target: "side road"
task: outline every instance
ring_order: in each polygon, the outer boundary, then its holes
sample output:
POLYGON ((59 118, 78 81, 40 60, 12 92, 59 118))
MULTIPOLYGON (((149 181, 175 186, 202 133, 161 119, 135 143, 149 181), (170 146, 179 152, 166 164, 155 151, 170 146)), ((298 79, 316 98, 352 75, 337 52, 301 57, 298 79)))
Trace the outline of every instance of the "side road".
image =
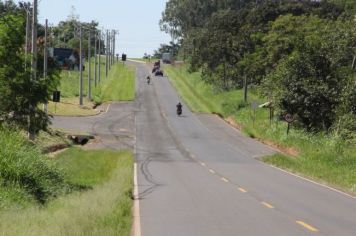
POLYGON ((123 102, 121 103, 111 103, 106 112, 105 112, 95 116, 83 117, 67 117, 55 116, 52 121, 52 128, 58 129, 70 132, 72 134, 87 134, 94 135, 96 139, 85 147, 94 149, 107 148, 117 150, 127 149, 132 150, 134 145, 134 102, 123 102))

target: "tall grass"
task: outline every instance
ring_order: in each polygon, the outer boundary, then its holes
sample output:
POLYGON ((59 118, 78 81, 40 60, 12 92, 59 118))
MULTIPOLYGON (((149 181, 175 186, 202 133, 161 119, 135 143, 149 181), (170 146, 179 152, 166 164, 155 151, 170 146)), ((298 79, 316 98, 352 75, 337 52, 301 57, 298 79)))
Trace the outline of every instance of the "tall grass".
MULTIPOLYGON (((0 191, 2 196, 7 198, 7 202, 18 202, 23 203, 23 199, 32 199, 37 201, 42 204, 49 200, 51 197, 55 197, 69 190, 70 186, 65 183, 63 176, 60 171, 56 168, 42 155, 40 150, 23 138, 20 133, 13 130, 8 130, 0 127, 0 191), (19 195, 15 196, 17 192, 19 195)), ((2 207, 6 207, 4 203, 2 207)))
POLYGON ((286 122, 275 119, 270 123, 268 109, 259 108, 255 111, 252 109, 250 104, 253 100, 260 104, 266 101, 252 90, 248 95, 248 104, 243 104, 243 90, 236 90, 225 92, 218 92, 211 85, 204 83, 199 73, 195 73, 191 74, 187 72, 186 66, 165 66, 165 70, 173 84, 177 89, 180 95, 194 112, 218 113, 225 117, 232 117, 236 123, 240 125, 243 132, 251 137, 257 138, 278 147, 284 152, 297 155, 298 157, 290 157, 280 154, 265 159, 265 161, 315 179, 329 184, 351 193, 356 193, 356 148, 333 134, 321 133, 308 133, 293 126, 288 136, 286 133, 287 129, 286 122))
POLYGON ((85 151, 78 149, 71 149, 61 154, 55 162, 56 166, 64 170, 67 174, 68 180, 73 183, 91 186, 91 190, 76 192, 69 195, 64 195, 50 202, 44 207, 39 207, 35 205, 19 211, 8 211, 0 212, 0 235, 70 235, 130 235, 132 216, 131 210, 132 206, 131 194, 132 186, 132 174, 133 158, 131 152, 98 151, 85 151))

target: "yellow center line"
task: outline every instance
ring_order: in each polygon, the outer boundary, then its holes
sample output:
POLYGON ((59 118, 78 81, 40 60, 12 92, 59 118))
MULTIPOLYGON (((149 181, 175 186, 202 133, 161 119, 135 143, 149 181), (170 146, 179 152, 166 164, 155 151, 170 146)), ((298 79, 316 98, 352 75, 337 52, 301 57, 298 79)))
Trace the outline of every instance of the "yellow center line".
POLYGON ((209 169, 209 172, 213 174, 217 173, 214 171, 215 170, 209 169))
POLYGON ((222 176, 221 180, 227 183, 229 182, 229 180, 223 177, 222 176))
POLYGON ((246 193, 248 191, 242 188, 238 188, 239 190, 240 191, 244 193, 246 193))
POLYGON ((261 204, 262 204, 266 207, 272 209, 274 208, 274 206, 270 204, 265 202, 261 202, 261 204))
POLYGON ((296 221, 296 223, 297 223, 309 230, 313 232, 318 232, 319 230, 306 223, 302 221, 296 221))

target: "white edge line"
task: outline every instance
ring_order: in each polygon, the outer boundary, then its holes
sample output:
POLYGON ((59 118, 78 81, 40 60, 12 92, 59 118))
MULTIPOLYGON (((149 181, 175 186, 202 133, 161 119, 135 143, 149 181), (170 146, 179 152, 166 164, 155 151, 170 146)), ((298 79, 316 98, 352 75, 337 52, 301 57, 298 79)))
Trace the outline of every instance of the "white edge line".
POLYGON ((276 169, 293 176, 301 179, 314 184, 328 189, 336 192, 345 196, 349 197, 353 199, 356 199, 356 197, 353 196, 344 192, 331 187, 324 184, 319 183, 314 181, 301 176, 290 172, 275 166, 266 163, 261 161, 263 164, 271 167, 276 169))
MULTIPOLYGON (((135 159, 134 166, 134 197, 133 195, 134 201, 134 207, 133 218, 134 216, 133 223, 133 227, 134 233, 133 231, 134 236, 141 236, 141 225, 140 216, 139 197, 138 185, 137 166, 137 159, 136 161, 135 159)), ((136 140, 137 134, 136 125, 137 117, 135 113, 134 116, 134 124, 135 122, 134 131, 135 135, 134 150, 134 158, 136 159, 137 157, 137 138, 136 140)), ((135 83, 135 93, 137 93, 137 87, 138 83, 135 83)), ((136 70, 136 74, 138 70, 138 68, 137 67, 136 70)), ((137 77, 136 75, 136 79, 137 81, 137 77)))
POLYGON ((140 218, 139 201, 138 189, 137 174, 137 164, 135 161, 134 166, 134 236, 141 236, 141 225, 140 218))

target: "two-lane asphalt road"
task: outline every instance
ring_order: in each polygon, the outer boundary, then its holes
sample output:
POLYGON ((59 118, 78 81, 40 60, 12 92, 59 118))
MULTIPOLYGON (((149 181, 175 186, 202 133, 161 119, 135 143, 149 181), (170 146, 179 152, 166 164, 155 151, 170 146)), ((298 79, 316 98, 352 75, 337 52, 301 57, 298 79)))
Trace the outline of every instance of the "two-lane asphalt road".
POLYGON ((323 235, 352 236, 356 235, 356 199, 339 192, 295 176, 264 164, 257 160, 256 157, 273 153, 272 149, 242 135, 215 116, 192 114, 184 103, 182 118, 176 116, 175 106, 180 100, 167 78, 153 78, 149 86, 146 81, 149 70, 145 64, 136 63, 137 69, 137 96, 135 110, 136 143, 135 148, 137 167, 139 209, 136 224, 143 236, 194 235, 228 235, 271 235, 275 236, 304 235, 323 235))

